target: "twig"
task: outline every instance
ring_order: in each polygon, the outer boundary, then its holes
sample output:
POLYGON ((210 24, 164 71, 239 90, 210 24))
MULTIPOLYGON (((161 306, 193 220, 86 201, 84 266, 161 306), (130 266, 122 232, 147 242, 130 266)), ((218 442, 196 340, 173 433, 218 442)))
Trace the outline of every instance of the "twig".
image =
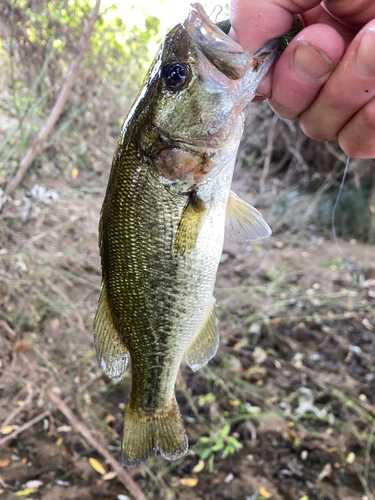
POLYGON ((108 163, 108 156, 105 154, 98 148, 94 145, 90 143, 86 142, 85 145, 90 149, 98 156, 104 160, 108 163))
POLYGON ((365 493, 368 500, 375 500, 373 495, 372 494, 371 490, 370 490, 366 480, 365 479, 362 474, 358 473, 358 477, 361 483, 365 493))
POLYGON ((186 383, 183 377, 181 370, 180 369, 178 376, 178 381, 180 385, 180 387, 179 388, 187 400, 193 412, 199 423, 200 423, 205 426, 207 426, 208 422, 200 415, 192 397, 189 391, 186 383))
POLYGON ((257 438, 257 434, 256 429, 251 420, 246 420, 245 423, 245 427, 249 430, 251 435, 250 446, 254 448, 256 444, 257 438))
POLYGON ((88 334, 88 332, 86 328, 81 315, 78 309, 77 310, 77 305, 61 290, 51 281, 47 281, 51 289, 71 306, 77 319, 79 326, 80 330, 85 333, 88 334))
POLYGON ((133 496, 136 500, 147 500, 140 488, 131 477, 123 468, 121 464, 114 458, 112 454, 99 443, 95 439, 87 428, 79 421, 68 407, 53 390, 49 390, 47 394, 51 401, 64 415, 70 422, 71 424, 97 452, 101 454, 111 466, 114 471, 118 474, 118 478, 127 489, 133 496))
POLYGON ((335 149, 333 145, 329 142, 325 142, 324 145, 329 152, 335 157, 343 163, 345 164, 346 162, 346 154, 341 151, 340 152, 335 149))
POLYGON ((375 170, 373 173, 372 189, 371 190, 369 202, 369 209, 371 213, 370 228, 369 227, 368 243, 370 244, 374 244, 375 242, 375 170))
POLYGON ((8 415, 1 425, 1 427, 4 427, 8 425, 18 413, 25 410, 30 404, 32 400, 34 393, 32 389, 31 385, 29 381, 28 380, 26 384, 28 395, 24 401, 23 402, 22 406, 17 408, 8 415))
POLYGON ((278 119, 278 115, 275 114, 272 119, 269 129, 267 140, 267 144, 265 152, 265 158, 263 170, 262 175, 259 182, 260 190, 261 194, 264 192, 265 182, 268 175, 270 164, 273 147, 273 141, 274 137, 275 129, 278 119))
POLYGON ((16 337, 16 333, 8 324, 5 320, 0 320, 0 327, 3 327, 6 332, 7 332, 10 337, 11 338, 12 338, 16 337))
POLYGON ((371 450, 374 439, 375 433, 375 418, 374 418, 369 438, 367 443, 365 460, 364 471, 363 475, 366 482, 367 484, 368 482, 369 468, 369 464, 371 457, 371 450))
POLYGON ((71 63, 66 80, 60 92, 48 118, 33 144, 29 149, 22 161, 16 175, 10 183, 7 191, 7 195, 12 195, 22 180, 28 169, 36 156, 42 148, 42 144, 47 138, 51 132, 63 109, 65 104, 78 76, 80 66, 90 40, 94 25, 97 19, 100 5, 100 0, 96 0, 96 3, 92 11, 91 16, 88 22, 86 30, 80 42, 79 47, 78 55, 75 60, 71 63))
MULTIPOLYGON (((165 470, 160 471, 156 476, 149 467, 143 464, 142 468, 149 476, 154 482, 155 483, 159 483, 162 488, 164 489, 165 497, 169 500, 173 500, 176 498, 173 492, 167 485, 164 480, 162 476, 165 471, 165 470)), ((152 492, 148 493, 148 498, 152 498, 153 496, 153 490, 152 492)), ((168 468, 165 469, 168 470, 168 468)))
POLYGON ((19 434, 30 427, 31 427, 38 422, 49 415, 51 414, 48 410, 44 412, 35 417, 21 426, 15 430, 10 434, 1 439, 0 440, 0 449, 4 447, 7 443, 13 439, 19 434))
POLYGON ((59 273, 76 282, 80 283, 96 291, 101 291, 102 287, 99 285, 95 284, 68 271, 66 271, 62 269, 58 269, 59 273))

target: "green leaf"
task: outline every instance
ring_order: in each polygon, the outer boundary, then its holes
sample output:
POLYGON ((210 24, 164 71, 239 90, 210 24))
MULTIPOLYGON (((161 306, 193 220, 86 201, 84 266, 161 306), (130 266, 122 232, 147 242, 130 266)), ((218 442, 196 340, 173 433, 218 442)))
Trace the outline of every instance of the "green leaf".
POLYGON ((200 454, 200 456, 202 460, 206 460, 211 454, 211 449, 207 448, 200 454))
POLYGON ((226 424, 223 428, 220 433, 222 437, 228 436, 228 435, 230 431, 230 429, 231 429, 229 424, 226 424))
POLYGON ((242 448, 243 445, 235 438, 231 436, 229 437, 228 438, 228 444, 231 444, 235 449, 239 449, 242 448))
POLYGON ((212 447, 212 451, 219 451, 223 449, 224 447, 224 442, 222 438, 219 438, 216 444, 212 447))

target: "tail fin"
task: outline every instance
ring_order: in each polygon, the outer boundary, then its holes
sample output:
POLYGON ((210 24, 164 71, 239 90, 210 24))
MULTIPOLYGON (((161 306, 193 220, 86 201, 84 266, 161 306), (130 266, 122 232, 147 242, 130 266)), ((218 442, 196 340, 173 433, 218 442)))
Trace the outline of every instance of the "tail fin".
POLYGON ((154 415, 142 415, 140 409, 132 407, 130 398, 125 415, 123 440, 122 444, 123 462, 127 466, 137 466, 146 461, 153 451, 156 455, 158 451, 166 460, 174 460, 180 458, 187 452, 188 444, 187 439, 179 409, 174 395, 171 403, 165 407, 159 410, 154 415))

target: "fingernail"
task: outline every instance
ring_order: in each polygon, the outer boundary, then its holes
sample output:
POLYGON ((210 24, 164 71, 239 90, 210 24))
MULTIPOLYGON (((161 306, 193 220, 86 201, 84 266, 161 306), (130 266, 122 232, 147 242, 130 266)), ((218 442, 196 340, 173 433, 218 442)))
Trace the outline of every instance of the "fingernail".
POLYGON ((300 79, 306 82, 310 82, 321 79, 321 78, 330 73, 333 68, 333 64, 329 58, 320 50, 313 46, 305 42, 300 42, 297 47, 294 54, 294 74, 300 79))
POLYGON ((358 71, 365 77, 375 77, 375 27, 370 28, 366 29, 361 39, 360 44, 358 48, 355 60, 358 71))

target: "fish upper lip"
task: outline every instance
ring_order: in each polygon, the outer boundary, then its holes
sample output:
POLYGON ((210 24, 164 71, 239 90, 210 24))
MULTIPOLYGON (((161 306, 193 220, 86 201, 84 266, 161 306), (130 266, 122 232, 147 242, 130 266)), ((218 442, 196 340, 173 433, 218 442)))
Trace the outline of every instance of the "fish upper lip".
POLYGON ((190 12, 183 25, 192 40, 199 48, 208 59, 212 63, 225 75, 229 78, 236 80, 244 76, 251 61, 251 57, 249 53, 242 48, 239 44, 229 37, 208 17, 201 4, 193 3, 190 12))

